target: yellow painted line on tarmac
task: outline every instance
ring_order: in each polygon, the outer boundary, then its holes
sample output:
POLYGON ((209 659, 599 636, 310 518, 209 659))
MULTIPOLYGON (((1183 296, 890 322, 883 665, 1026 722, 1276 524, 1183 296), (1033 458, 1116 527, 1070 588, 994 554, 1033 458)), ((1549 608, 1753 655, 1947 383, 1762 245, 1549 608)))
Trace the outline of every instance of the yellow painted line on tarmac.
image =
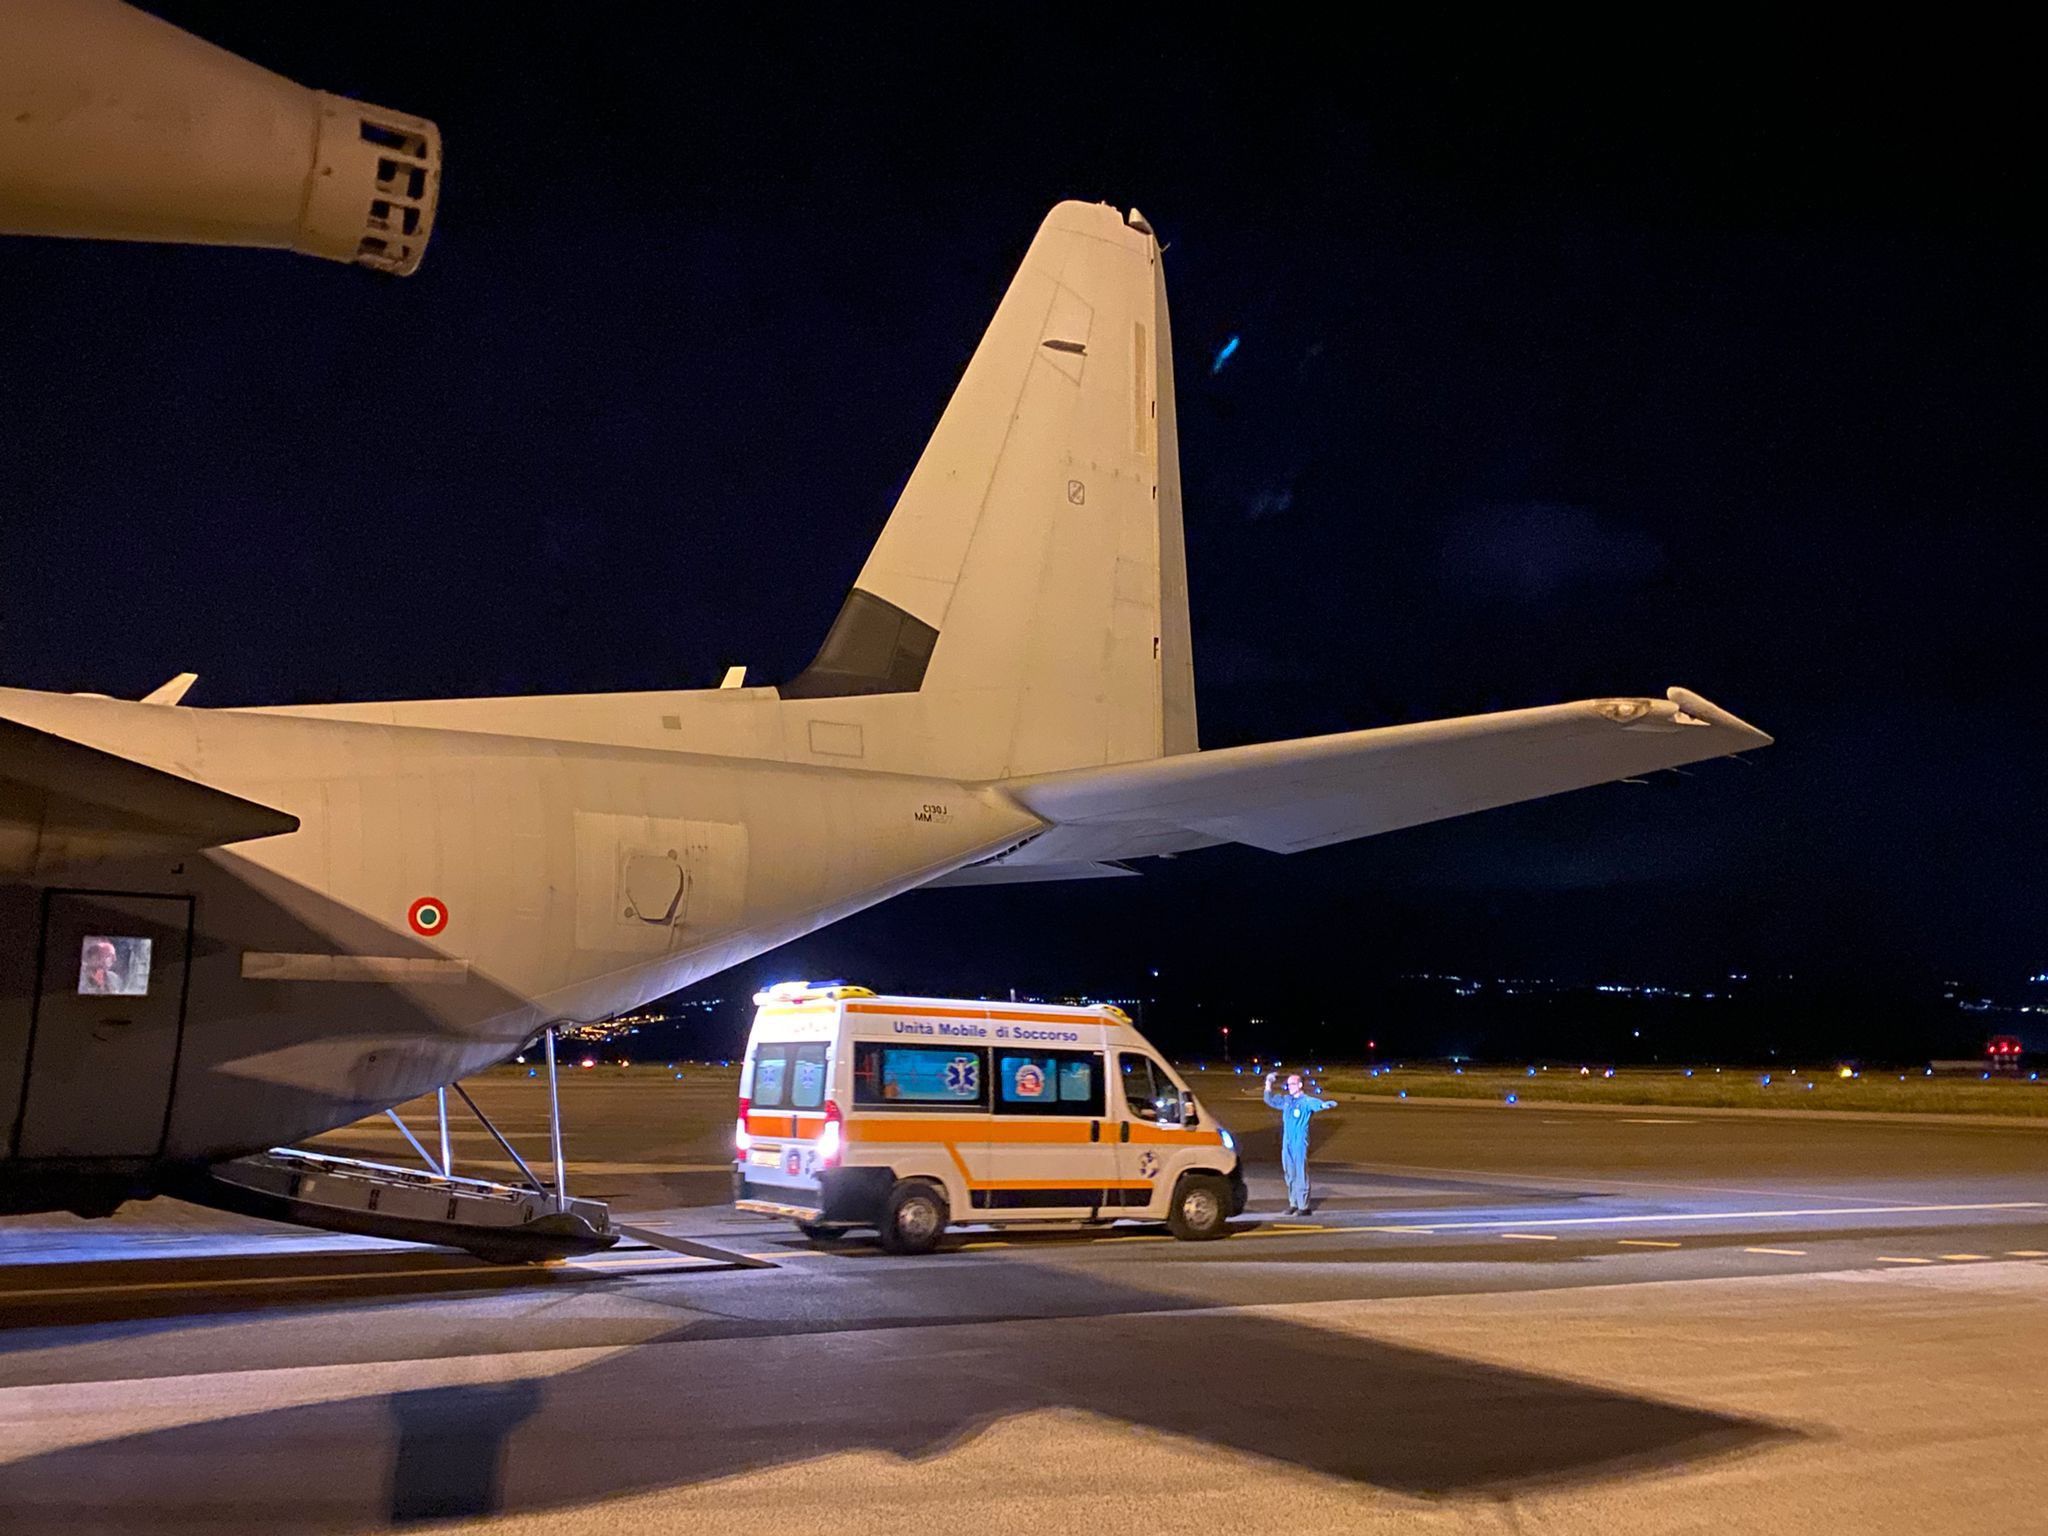
POLYGON ((1500 1237, 1507 1240, 1554 1241, 1558 1240, 1556 1234, 1542 1234, 1511 1232, 1501 1232, 1500 1237))
POLYGON ((1779 1256, 1806 1256, 1806 1251, 1772 1247, 1748 1247, 1742 1251, 1751 1254, 1779 1256))
POLYGON ((2036 1250, 2009 1250, 2006 1256, 2033 1259, 2048 1258, 2048 1251, 2036 1250))
POLYGON ((1986 1259, 1988 1255, 1962 1253, 1941 1255, 1942 1260, 1950 1262, 1961 1262, 1980 1261, 1986 1259))
POLYGON ((957 1252, 997 1249, 1070 1246, 1091 1247, 1114 1243, 1171 1242, 1176 1240, 1168 1233, 1129 1233, 1106 1236, 1091 1236, 1084 1234, 1060 1239, 1032 1238, 992 1238, 966 1242, 951 1250, 957 1252))
POLYGON ((1910 1257, 1878 1256, 1876 1262, 1889 1264, 1910 1265, 1922 1265, 1933 1264, 1933 1260, 1923 1257, 1910 1257))
POLYGON ((1680 1242, 1667 1240, 1635 1239, 1619 1239, 1617 1245, 1665 1249, 1674 1249, 1682 1246, 1680 1242))
POLYGON ((219 1291, 278 1285, 312 1285, 374 1280, 417 1279, 458 1279, 473 1283, 482 1277, 520 1273, 510 1266, 481 1269, 419 1269, 262 1276, 142 1282, 0 1290, 0 1305, 23 1299, 88 1296, 107 1296, 194 1290, 219 1291))

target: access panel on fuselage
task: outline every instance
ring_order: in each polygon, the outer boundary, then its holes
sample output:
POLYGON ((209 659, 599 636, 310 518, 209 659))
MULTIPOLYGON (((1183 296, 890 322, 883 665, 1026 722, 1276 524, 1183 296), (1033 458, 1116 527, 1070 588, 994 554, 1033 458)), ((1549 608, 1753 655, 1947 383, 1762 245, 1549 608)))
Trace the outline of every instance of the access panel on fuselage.
POLYGON ((192 921, 191 898, 53 890, 45 900, 39 973, 17 1154, 23 1158, 153 1158, 162 1147, 182 1024, 192 921))

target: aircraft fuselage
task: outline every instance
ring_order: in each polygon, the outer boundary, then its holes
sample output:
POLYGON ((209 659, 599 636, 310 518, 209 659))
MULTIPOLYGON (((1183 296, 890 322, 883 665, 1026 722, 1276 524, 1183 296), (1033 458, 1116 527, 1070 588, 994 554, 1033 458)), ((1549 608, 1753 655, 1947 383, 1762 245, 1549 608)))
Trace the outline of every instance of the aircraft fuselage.
POLYGON ((299 1139, 400 1101, 507 1057, 546 1023, 619 1013, 1023 839, 1040 823, 998 794, 932 778, 586 743, 0 690, 4 716, 293 814, 299 831, 196 853, 136 858, 0 888, 0 1103, 10 1110, 15 1173, 53 1162, 204 1163, 299 1139), (133 929, 153 938, 157 984, 140 997, 83 992, 81 945, 133 929))

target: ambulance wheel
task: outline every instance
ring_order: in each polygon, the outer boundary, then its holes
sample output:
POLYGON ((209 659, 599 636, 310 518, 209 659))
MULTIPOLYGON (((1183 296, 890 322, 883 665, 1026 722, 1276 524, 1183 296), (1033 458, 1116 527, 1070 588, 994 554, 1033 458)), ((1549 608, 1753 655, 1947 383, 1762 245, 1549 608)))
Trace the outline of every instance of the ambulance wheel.
POLYGON ((812 1242, 829 1242, 841 1239, 849 1229, 845 1225, 812 1223, 798 1223, 798 1230, 805 1239, 812 1242))
POLYGON ((886 1201, 879 1225, 880 1245, 891 1254, 910 1255, 929 1253, 935 1248, 948 1223, 949 1216, 944 1195, 930 1184, 908 1180, 897 1184, 886 1201))
POLYGON ((1230 1214, 1231 1192, 1224 1180, 1210 1175, 1190 1174, 1182 1179, 1175 1190, 1167 1219, 1172 1236, 1182 1240, 1196 1241, 1222 1238, 1226 1233, 1230 1214))

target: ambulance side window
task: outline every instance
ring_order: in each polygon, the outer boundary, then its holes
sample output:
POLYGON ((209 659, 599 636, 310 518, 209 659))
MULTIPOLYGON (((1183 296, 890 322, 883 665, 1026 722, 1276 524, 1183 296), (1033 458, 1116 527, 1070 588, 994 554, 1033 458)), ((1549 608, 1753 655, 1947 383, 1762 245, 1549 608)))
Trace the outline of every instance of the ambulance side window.
POLYGON ((989 1101, 987 1086, 988 1051, 979 1047, 904 1045, 860 1040, 854 1045, 853 1098, 856 1105, 896 1109, 987 1109, 989 1101))
POLYGON ((789 1046, 780 1044, 765 1044, 758 1047, 754 1067, 751 1103, 754 1108, 778 1108, 787 1106, 789 1046))
POLYGON ((811 1110, 821 1107, 825 1097, 826 1075, 826 1046, 821 1043, 796 1046, 792 1057, 790 1072, 790 1107, 800 1110, 811 1110))
POLYGON ((1003 1114, 1048 1114, 1097 1117, 1103 1115, 1103 1057, 1097 1053, 1068 1051, 1000 1051, 996 1052, 998 1093, 995 1112, 1003 1114))
POLYGON ((1118 1054, 1127 1109, 1133 1118, 1161 1124, 1180 1125, 1182 1117, 1179 1091, 1161 1068, 1147 1056, 1126 1052, 1118 1054))

